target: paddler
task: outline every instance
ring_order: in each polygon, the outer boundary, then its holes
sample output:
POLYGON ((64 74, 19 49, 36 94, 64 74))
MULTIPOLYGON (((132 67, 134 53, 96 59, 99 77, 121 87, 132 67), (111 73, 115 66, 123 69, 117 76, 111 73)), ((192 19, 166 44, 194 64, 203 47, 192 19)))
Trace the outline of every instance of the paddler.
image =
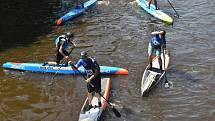
MULTIPOLYGON (((157 11, 158 9, 157 4, 157 0, 154 0, 154 4, 157 11)), ((150 10, 150 6, 152 2, 152 0, 149 0, 148 3, 148 7, 150 10)))
POLYGON ((87 51, 82 51, 81 54, 81 59, 79 59, 79 60, 75 66, 76 69, 80 67, 81 66, 83 66, 85 70, 85 71, 87 74, 87 79, 85 80, 87 83, 88 97, 88 101, 89 105, 88 110, 89 110, 93 107, 92 104, 92 100, 93 98, 92 93, 95 92, 96 92, 96 93, 98 100, 98 106, 101 107, 101 96, 99 94, 101 91, 101 84, 100 67, 98 63, 97 63, 95 59, 88 57, 87 51), (89 84, 91 83, 94 87, 93 87, 89 84))
POLYGON ((152 69, 152 64, 153 54, 155 54, 159 61, 160 68, 161 72, 163 70, 162 67, 161 53, 161 49, 165 49, 166 47, 166 41, 165 36, 166 32, 164 30, 160 31, 155 31, 150 34, 153 36, 150 42, 149 41, 148 50, 148 61, 150 66, 149 69, 152 69))
POLYGON ((83 9, 84 7, 84 5, 83 0, 76 0, 76 8, 74 9, 83 9))
POLYGON ((54 62, 46 62, 41 66, 44 66, 48 64, 49 65, 59 65, 61 60, 63 59, 67 60, 65 61, 67 62, 65 66, 67 66, 69 61, 69 56, 71 52, 70 53, 66 50, 70 47, 71 47, 71 50, 75 48, 73 47, 76 47, 76 44, 74 42, 74 35, 71 33, 69 32, 64 35, 61 35, 58 37, 57 38, 55 41, 56 46, 57 50, 56 53, 57 51, 56 56, 56 61, 54 62))

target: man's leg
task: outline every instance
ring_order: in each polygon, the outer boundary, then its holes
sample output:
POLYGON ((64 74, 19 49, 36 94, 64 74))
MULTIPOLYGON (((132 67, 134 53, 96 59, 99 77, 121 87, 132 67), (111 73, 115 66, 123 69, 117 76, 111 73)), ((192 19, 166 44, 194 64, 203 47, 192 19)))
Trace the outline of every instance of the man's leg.
POLYGON ((101 77, 97 77, 95 80, 95 89, 98 100, 98 106, 101 107, 101 97, 99 93, 101 92, 101 77))
POLYGON ((152 69, 152 55, 149 55, 148 57, 149 69, 149 70, 152 69))
POLYGON ((99 93, 96 93, 98 100, 98 106, 101 107, 101 97, 99 93))
POLYGON ((149 43, 148 48, 148 56, 149 54, 148 58, 148 62, 150 66, 149 69, 152 69, 152 55, 154 50, 152 46, 151 47, 151 43, 149 43))
POLYGON ((61 60, 64 58, 62 54, 59 52, 57 52, 56 59, 56 65, 59 65, 61 60))
POLYGON ((163 70, 162 67, 161 52, 161 49, 157 49, 156 51, 156 55, 158 58, 158 60, 161 72, 163 70))
POLYGON ((49 65, 56 66, 58 64, 55 62, 46 62, 48 63, 44 63, 43 66, 44 66, 48 64, 49 65))
POLYGON ((150 5, 152 1, 153 0, 149 0, 148 3, 148 7, 150 10, 150 5))
POLYGON ((89 105, 92 105, 91 100, 92 102, 92 93, 89 93, 88 91, 88 101, 89 105))
POLYGON ((158 10, 157 1, 158 0, 154 0, 154 4, 157 11, 158 10))
POLYGON ((94 90, 94 88, 88 83, 87 83, 88 97, 88 103, 89 105, 88 109, 89 111, 92 107, 92 100, 93 96, 92 98, 92 93, 94 90))
POLYGON ((160 56, 158 59, 159 60, 160 70, 162 71, 163 70, 162 65, 162 61, 160 56))
POLYGON ((57 51, 56 57, 56 61, 54 62, 47 62, 43 63, 42 67, 43 66, 48 65, 55 66, 60 64, 60 62, 63 58, 63 56, 58 52, 57 51))

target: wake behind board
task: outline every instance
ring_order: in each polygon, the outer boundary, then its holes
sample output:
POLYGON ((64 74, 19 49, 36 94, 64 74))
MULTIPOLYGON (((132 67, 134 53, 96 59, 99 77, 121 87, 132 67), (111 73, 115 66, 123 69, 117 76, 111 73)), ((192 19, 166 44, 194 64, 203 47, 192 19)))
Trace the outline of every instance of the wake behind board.
POLYGON ((146 11, 146 12, 155 17, 158 19, 159 19, 169 24, 173 24, 173 19, 168 15, 161 10, 156 10, 156 8, 154 4, 151 4, 150 6, 150 10, 148 7, 148 1, 146 0, 136 0, 139 6, 146 11))
MULTIPOLYGON (((152 68, 153 69, 149 70, 149 64, 146 68, 144 72, 142 77, 141 88, 141 93, 143 97, 146 94, 154 87, 160 82, 161 82, 162 79, 165 74, 165 71, 161 72, 158 60, 157 56, 156 58, 155 56, 152 62, 152 68)), ((168 66, 170 61, 170 57, 168 52, 169 51, 165 50, 165 64, 164 64, 164 60, 163 51, 161 54, 162 63, 162 67, 164 70, 164 65, 166 70, 168 66)))
MULTIPOLYGON (((102 113, 106 110, 107 106, 108 105, 106 101, 101 97, 101 101, 102 105, 101 107, 98 107, 98 99, 95 94, 94 92, 92 103, 92 106, 95 108, 90 108, 92 109, 88 110, 88 99, 86 99, 80 112, 79 117, 79 121, 97 121, 101 119, 102 117, 102 113)), ((110 78, 102 78, 101 83, 101 93, 108 101, 110 94, 110 78)))
POLYGON ((78 7, 71 10, 63 16, 56 21, 56 24, 59 26, 70 20, 71 20, 80 15, 85 11, 89 9, 97 3, 97 0, 89 0, 83 4, 83 8, 82 5, 76 6, 78 7))

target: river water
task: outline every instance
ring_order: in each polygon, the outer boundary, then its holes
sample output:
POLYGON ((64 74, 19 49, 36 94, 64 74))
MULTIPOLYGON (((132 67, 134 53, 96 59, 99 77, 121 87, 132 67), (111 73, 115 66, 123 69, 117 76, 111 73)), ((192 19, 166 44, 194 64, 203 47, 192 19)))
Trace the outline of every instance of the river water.
MULTIPOLYGON (((63 1, 49 0, 30 1, 25 0, 19 1, 12 0, 6 1, 0 3, 1 12, 0 63, 1 65, 7 61, 20 62, 44 62, 50 60, 54 60, 55 49, 54 40, 56 36, 69 31, 74 33, 78 47, 73 50, 72 57, 72 61, 77 61, 82 50, 88 50, 90 55, 96 57, 97 61, 102 65, 121 67, 129 70, 129 76, 107 76, 111 78, 111 94, 110 101, 114 104, 116 109, 121 113, 122 117, 117 118, 109 108, 103 116, 105 121, 210 121, 215 121, 215 43, 214 39, 215 27, 215 1, 211 0, 182 0, 178 1, 174 0, 170 1, 180 15, 179 19, 175 15, 175 13, 167 1, 158 0, 160 8, 174 18, 174 22, 173 26, 169 26, 147 14, 132 0, 114 0, 106 1, 98 5, 83 15, 61 27, 57 27, 53 24, 56 19, 74 6, 74 1, 62 0, 63 1), (142 74, 147 63, 147 50, 148 42, 151 38, 150 31, 165 29, 166 31, 167 46, 171 54, 171 62, 167 74, 167 79, 175 85, 171 88, 166 89, 162 87, 158 87, 153 90, 148 97, 140 97, 140 86, 142 74)), ((0 121, 76 121, 80 110, 86 96, 86 84, 80 76, 68 75, 39 74, 35 73, 3 70, 1 66, 0 71, 0 121), (51 82, 55 82, 51 85, 47 85, 51 82)))

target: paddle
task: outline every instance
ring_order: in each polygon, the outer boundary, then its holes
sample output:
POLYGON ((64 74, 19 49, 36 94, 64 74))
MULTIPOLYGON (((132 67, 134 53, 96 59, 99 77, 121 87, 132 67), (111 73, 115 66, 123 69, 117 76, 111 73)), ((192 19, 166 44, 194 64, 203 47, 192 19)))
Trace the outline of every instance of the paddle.
POLYGON ((167 0, 170 5, 173 9, 177 15, 178 19, 179 17, 179 15, 169 0, 167 0))
MULTIPOLYGON (((62 66, 63 68, 64 64, 62 64, 61 66, 60 64, 59 70, 55 72, 55 73, 52 78, 53 80, 57 75, 58 73, 62 66)), ((70 55, 71 54, 74 48, 72 48, 70 52, 67 54, 70 55)), ((47 85, 49 86, 53 84, 53 82, 51 82, 47 85)), ((67 61, 66 63, 68 63, 67 61)))
MULTIPOLYGON (((117 109, 116 110, 112 104, 111 106, 111 103, 99 92, 97 93, 110 105, 112 110, 116 116, 117 117, 121 117, 121 115, 117 109)), ((78 68, 73 65, 75 64, 70 63, 72 67, 74 67, 86 81, 87 79, 87 78, 82 72, 78 70, 78 68)), ((89 82, 89 83, 94 89, 94 85, 93 84, 89 82)))
POLYGON ((165 83, 164 81, 165 85, 164 84, 165 88, 169 88, 171 84, 167 79, 166 74, 167 73, 165 67, 165 51, 163 46, 162 49, 163 47, 163 51, 164 63, 164 69, 165 73, 164 77, 165 79, 165 83))

